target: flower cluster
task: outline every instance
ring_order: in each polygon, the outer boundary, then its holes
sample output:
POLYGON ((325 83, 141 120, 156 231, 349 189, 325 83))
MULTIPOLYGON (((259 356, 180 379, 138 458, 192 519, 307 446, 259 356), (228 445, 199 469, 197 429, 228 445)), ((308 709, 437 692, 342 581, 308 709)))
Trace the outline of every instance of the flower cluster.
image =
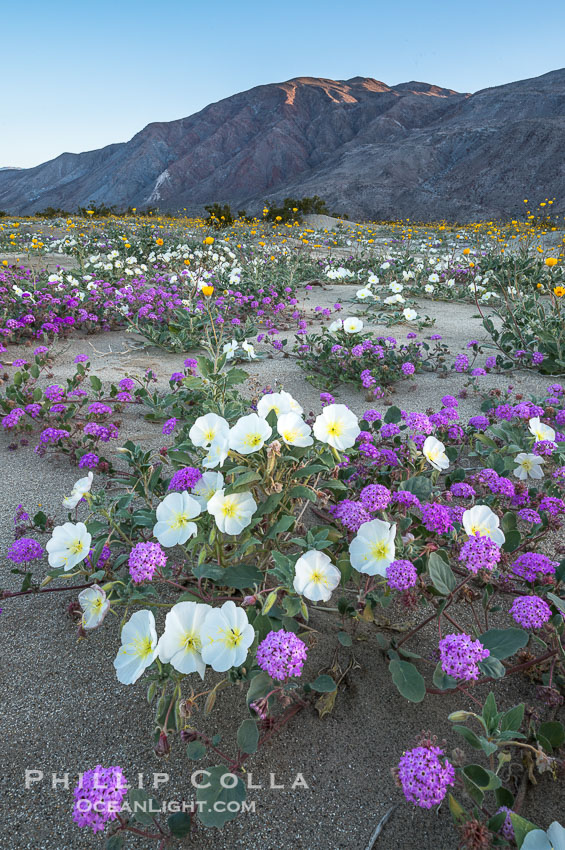
POLYGON ((260 668, 265 671, 275 680, 282 681, 292 677, 297 677, 301 675, 303 666, 307 656, 307 645, 293 633, 282 629, 278 631, 271 631, 259 645, 257 651, 256 659, 260 668))

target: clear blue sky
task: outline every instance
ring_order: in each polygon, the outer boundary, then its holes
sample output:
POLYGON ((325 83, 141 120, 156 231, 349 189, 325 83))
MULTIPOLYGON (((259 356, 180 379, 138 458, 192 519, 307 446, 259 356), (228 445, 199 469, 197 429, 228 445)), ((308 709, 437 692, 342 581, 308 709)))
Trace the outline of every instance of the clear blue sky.
POLYGON ((148 123, 182 118, 219 99, 260 84, 281 81, 297 76, 320 76, 341 79, 367 75, 391 84, 416 79, 468 92, 537 75, 565 66, 565 2, 549 0, 537 5, 521 0, 475 0, 471 3, 412 0, 384 3, 379 0, 311 0, 204 2, 189 0, 19 0, 5 4, 1 17, 3 82, 1 102, 0 166, 34 166, 65 151, 77 152, 128 139, 148 123))

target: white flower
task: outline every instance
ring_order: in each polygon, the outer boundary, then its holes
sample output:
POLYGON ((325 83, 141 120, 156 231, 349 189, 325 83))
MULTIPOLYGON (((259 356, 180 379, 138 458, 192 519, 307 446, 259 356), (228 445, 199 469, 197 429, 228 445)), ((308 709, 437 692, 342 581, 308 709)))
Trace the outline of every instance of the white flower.
POLYGON ((463 513, 462 522, 466 534, 470 536, 475 535, 488 537, 499 546, 503 545, 505 541, 505 535, 499 527, 500 523, 499 517, 486 505, 477 505, 472 508, 467 510, 463 513))
POLYGON ((212 469, 219 465, 221 467, 228 456, 229 450, 229 433, 228 436, 220 438, 212 442, 208 448, 208 453, 202 461, 202 466, 208 469, 212 469))
POLYGON ((82 619, 82 625, 84 629, 93 629, 100 625, 104 618, 110 607, 110 603, 106 596, 105 592, 99 585, 95 584, 90 587, 83 590, 78 596, 78 601, 83 612, 82 619))
POLYGON ((339 452, 352 447, 361 430, 358 424, 358 420, 354 413, 343 404, 330 404, 325 407, 315 420, 313 428, 315 437, 322 442, 327 443, 339 452))
POLYGON ((63 567, 65 571, 69 571, 86 558, 90 551, 91 537, 84 523, 80 522, 76 524, 67 522, 60 526, 56 526, 53 530, 52 536, 45 546, 49 554, 48 561, 50 566, 57 568, 63 567))
POLYGON ((70 509, 74 509, 82 499, 85 493, 89 492, 91 488, 93 479, 93 474, 91 470, 87 476, 80 479, 75 483, 71 491, 71 495, 63 499, 63 505, 70 509))
POLYGON ((179 493, 172 493, 166 496, 156 509, 157 522, 153 528, 153 534, 162 546, 168 548, 180 544, 184 544, 189 538, 197 533, 197 527, 195 523, 190 521, 201 513, 200 503, 186 491, 179 493))
POLYGON ((329 600, 333 591, 338 585, 341 579, 341 573, 332 563, 330 558, 325 554, 317 550, 306 552, 295 563, 295 574, 293 582, 293 586, 296 592, 315 602, 329 600))
POLYGON ((204 473, 202 477, 192 489, 192 494, 200 505, 202 509, 206 509, 208 501, 214 494, 218 490, 224 487, 224 476, 219 472, 215 472, 209 471, 204 473))
POLYGON ((390 263, 386 261, 381 264, 380 268, 384 270, 390 268, 390 263))
POLYGON ((434 286, 430 284, 426 284, 424 288, 425 292, 429 294, 432 294, 435 290, 434 286))
POLYGON ((544 462, 543 458, 536 455, 522 452, 515 456, 514 461, 517 465, 514 470, 514 475, 521 480, 526 480, 527 478, 538 479, 543 478, 543 472, 541 468, 544 462))
POLYGON ((233 359, 234 354, 238 347, 238 342, 233 338, 232 341, 223 345, 223 353, 226 354, 226 359, 229 360, 233 359))
POLYGON ((262 396, 257 405, 257 412, 259 416, 265 419, 271 410, 274 410, 277 416, 290 412, 291 408, 290 400, 292 397, 287 393, 283 394, 274 392, 268 393, 262 396))
POLYGON ((403 311, 403 315, 406 320, 408 321, 412 321, 416 319, 418 314, 415 310, 409 308, 405 308, 403 311))
POLYGON ((293 412, 289 412, 278 417, 277 424, 277 431, 287 445, 305 447, 313 444, 313 439, 311 436, 311 428, 299 415, 293 412))
POLYGON ((440 471, 447 469, 449 466, 449 460, 445 452, 445 445, 433 436, 428 436, 424 442, 422 448, 422 452, 430 464, 436 469, 440 471))
POLYGON ((363 324, 362 320, 356 317, 348 317, 343 322, 343 330, 348 334, 352 334, 360 332, 363 328, 363 324))
POLYGON ((249 623, 246 613, 241 607, 237 607, 233 601, 229 600, 219 608, 213 608, 207 615, 201 629, 202 648, 201 653, 203 662, 210 665, 216 672, 225 672, 231 668, 241 666, 246 659, 248 650, 255 637, 255 631, 249 623))
POLYGON ((290 407, 290 411, 302 415, 303 413, 303 409, 302 407, 291 394, 286 391, 282 390, 278 393, 282 398, 288 401, 290 407))
POLYGON ((372 576, 378 574, 382 576, 386 576, 386 568, 395 560, 395 544, 396 526, 379 519, 375 519, 361 525, 356 536, 349 545, 350 559, 352 565, 357 571, 372 576))
POLYGON ((118 680, 123 684, 132 684, 137 681, 145 669, 152 664, 157 655, 157 636, 153 613, 147 609, 143 609, 134 613, 123 628, 121 634, 121 640, 122 644, 113 663, 116 670, 118 680))
POLYGON ((258 358, 255 352, 254 346, 246 340, 241 344, 241 348, 247 353, 250 360, 258 358))
POLYGON ((207 448, 217 439, 227 439, 229 434, 229 425, 227 421, 221 417, 213 413, 209 413, 204 416, 199 417, 189 431, 189 438, 195 446, 207 448))
POLYGON ((539 417, 536 417, 529 420, 529 429, 531 434, 535 437, 537 442, 546 441, 554 441, 556 435, 554 429, 540 421, 539 417))
POLYGON ((368 283, 369 285, 374 284, 378 284, 379 282, 379 278, 373 273, 371 273, 368 278, 368 283))
POLYGON ((230 429, 229 436, 229 448, 241 454, 247 455, 261 449, 266 441, 271 435, 272 429, 265 419, 255 413, 240 418, 238 422, 230 429))
POLYGON ((340 319, 335 319, 328 327, 328 332, 332 334, 333 334, 342 329, 343 327, 343 321, 340 319))
POLYGON ((439 282, 439 276, 435 273, 433 273, 429 275, 428 280, 431 283, 435 283, 439 282))
POLYGON ((400 294, 396 294, 388 297, 383 301, 387 305, 394 305, 398 303, 404 303, 405 301, 404 297, 400 294))
POLYGON ((248 492, 225 495, 224 489, 219 489, 210 499, 207 504, 207 511, 213 515, 219 530, 228 534, 235 535, 239 533, 250 523, 257 506, 253 496, 248 492))
POLYGON ((176 603, 167 614, 165 624, 165 630, 159 641, 158 648, 159 659, 164 663, 171 663, 174 668, 181 673, 186 674, 196 672, 204 679, 205 664, 201 656, 202 643, 201 636, 201 630, 207 615, 212 609, 210 605, 187 601, 176 603))
POLYGON ((402 292, 404 288, 404 286, 398 282, 394 281, 393 282, 389 284, 389 288, 393 293, 397 294, 402 292))
POLYGON ((374 293, 372 292, 370 288, 366 287, 356 291, 356 297, 360 300, 364 300, 371 297, 374 297, 374 293))

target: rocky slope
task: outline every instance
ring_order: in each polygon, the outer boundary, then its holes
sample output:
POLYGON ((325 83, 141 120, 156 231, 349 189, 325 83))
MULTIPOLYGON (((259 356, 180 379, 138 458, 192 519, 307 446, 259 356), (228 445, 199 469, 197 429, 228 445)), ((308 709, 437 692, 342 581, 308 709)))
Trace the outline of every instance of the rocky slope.
POLYGON ((0 209, 25 214, 52 206, 72 210, 91 201, 121 208, 154 206, 166 211, 201 211, 205 203, 226 202, 255 211, 267 200, 319 194, 331 208, 358 218, 467 219, 512 215, 521 210, 523 197, 539 200, 549 196, 565 199, 565 69, 535 78, 477 92, 470 95, 415 81, 391 87, 374 79, 357 77, 347 81, 302 77, 287 82, 260 86, 212 104, 193 116, 171 122, 150 124, 128 142, 81 154, 66 153, 33 169, 7 169, 0 171, 0 209))

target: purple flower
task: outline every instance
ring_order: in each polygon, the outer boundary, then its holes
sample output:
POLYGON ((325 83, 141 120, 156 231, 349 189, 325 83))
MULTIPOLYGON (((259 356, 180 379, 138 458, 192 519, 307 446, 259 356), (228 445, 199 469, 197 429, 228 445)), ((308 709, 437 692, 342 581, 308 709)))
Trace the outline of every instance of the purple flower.
POLYGON ((282 681, 292 677, 297 677, 301 675, 303 666, 307 656, 307 645, 293 633, 282 629, 277 631, 271 631, 259 645, 257 650, 256 659, 259 667, 270 675, 275 680, 282 681))
POLYGON ((14 563, 19 564, 23 564, 44 557, 44 552, 43 548, 39 542, 31 538, 21 538, 13 542, 5 556, 14 563))
POLYGON ((454 396, 450 395, 445 395, 441 400, 442 405, 447 408, 454 408, 458 407, 458 401, 454 396))
POLYGON ((328 405, 335 403, 335 399, 330 393, 324 392, 320 394, 320 399, 322 403, 323 406, 328 405))
POLYGON ((116 818, 128 789, 125 777, 120 767, 114 766, 105 769, 100 764, 96 768, 86 771, 82 776, 74 791, 75 804, 73 810, 73 820, 80 827, 90 827, 94 833, 103 831, 107 822, 116 818))
POLYGON ((452 527, 451 513, 448 508, 438 503, 431 503, 425 505, 422 509, 422 520, 424 525, 427 530, 439 534, 446 534, 452 527))
POLYGON ((517 597, 509 611, 516 623, 526 628, 533 629, 541 628, 551 617, 551 610, 547 603, 537 595, 517 597))
POLYGON ((89 359, 88 355, 84 354, 77 354, 74 360, 75 365, 83 362, 87 362, 89 359))
POLYGON ((453 496, 459 498, 471 498, 476 495, 475 489, 470 485, 464 482, 456 482, 451 486, 450 491, 453 496))
POLYGON ((372 517, 361 502, 357 502, 347 499, 345 499, 336 506, 329 509, 333 516, 340 521, 342 525, 350 531, 357 532, 364 523, 371 521, 372 517))
POLYGON ((530 523, 537 524, 543 522, 538 512, 532 509, 528 508, 521 509, 517 513, 517 517, 522 520, 530 523))
POLYGON ((527 552, 520 555, 510 567, 514 575, 528 582, 535 582, 540 576, 549 575, 554 575, 559 564, 555 561, 551 561, 546 555, 539 553, 531 552, 527 552))
POLYGON ((182 492, 190 489, 194 487, 202 477, 202 472, 198 469, 194 467, 187 467, 177 470, 173 475, 168 486, 168 490, 172 490, 178 492, 182 492))
POLYGON ((469 681, 478 679, 480 671, 477 663, 489 657, 489 652, 478 639, 474 641, 468 634, 447 634, 439 643, 440 659, 441 667, 444 672, 454 678, 469 681))
POLYGON ((370 512, 375 512, 385 510, 391 500, 391 493, 385 486, 377 484, 372 484, 363 488, 360 493, 360 500, 365 509, 370 512))
POLYGON ((488 536, 471 535, 461 548, 459 560, 464 562, 467 569, 474 574, 478 573, 480 569, 493 570, 501 560, 501 553, 499 548, 488 536))
POLYGON ((410 362, 406 362, 402 364, 401 369, 402 373, 406 376, 408 376, 414 374, 415 370, 415 366, 411 363, 410 362))
POLYGON ((134 583, 140 583, 146 580, 151 580, 157 568, 165 568, 167 557, 159 543, 147 542, 142 542, 137 544, 131 551, 128 560, 129 572, 134 583))
POLYGON ((89 452, 81 457, 78 464, 79 468, 93 469, 96 468, 99 462, 99 457, 95 453, 89 452))
POLYGON ((506 806, 500 806, 495 815, 503 812, 507 813, 505 819, 499 831, 506 840, 510 841, 514 841, 515 837, 514 829, 512 823, 510 815, 514 813, 513 811, 506 806))
POLYGON ((446 759, 442 761, 443 750, 436 746, 420 746, 405 752, 400 760, 398 767, 398 778, 405 796, 407 800, 422 808, 429 809, 442 802, 447 792, 448 786, 454 785, 455 771, 451 763, 446 759))
POLYGON ((373 409, 369 409, 364 412, 361 418, 368 422, 379 421, 382 419, 381 414, 377 411, 373 409))
POLYGON ((386 569, 386 576, 389 586, 394 589, 401 591, 407 590, 415 586, 418 577, 416 569, 412 561, 399 559, 392 562, 386 569))
POLYGON ((165 422, 163 425, 162 430, 163 435, 168 435, 172 434, 175 428, 178 419, 173 417, 165 422))
POLYGON ((482 431, 489 427, 490 422, 488 418, 482 415, 478 415, 470 418, 468 424, 477 430, 482 431))
POLYGON ((454 368, 456 372, 461 373, 466 372, 469 367, 469 361, 467 356, 463 354, 459 354, 456 358, 454 364, 454 368))

